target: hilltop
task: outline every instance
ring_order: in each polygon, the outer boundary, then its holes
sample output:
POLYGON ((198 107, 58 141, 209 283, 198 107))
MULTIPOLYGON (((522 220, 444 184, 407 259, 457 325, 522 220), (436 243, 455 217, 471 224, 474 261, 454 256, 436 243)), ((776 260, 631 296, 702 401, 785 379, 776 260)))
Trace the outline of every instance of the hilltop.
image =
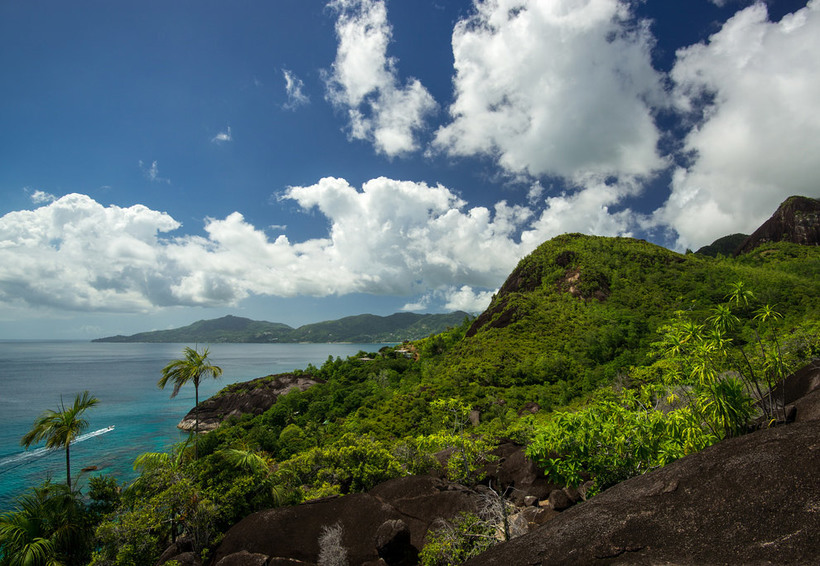
POLYGON ((464 338, 444 355, 439 369, 461 388, 471 383, 494 387, 535 386, 547 407, 563 401, 612 381, 627 368, 647 364, 650 344, 657 339, 657 329, 682 310, 705 318, 713 306, 723 302, 732 284, 741 279, 759 299, 799 319, 816 314, 820 308, 820 249, 782 242, 765 244, 747 254, 731 259, 718 259, 695 254, 680 254, 641 240, 568 234, 551 239, 520 261, 487 308, 473 321, 464 338))
POLYGON ((360 343, 385 343, 419 339, 461 324, 469 315, 461 310, 452 313, 438 314, 397 313, 389 316, 366 314, 346 317, 341 319, 310 324, 295 328, 285 324, 260 321, 229 315, 218 319, 202 320, 181 328, 144 332, 128 336, 121 335, 97 339, 93 342, 205 343, 332 343, 337 342, 360 343))

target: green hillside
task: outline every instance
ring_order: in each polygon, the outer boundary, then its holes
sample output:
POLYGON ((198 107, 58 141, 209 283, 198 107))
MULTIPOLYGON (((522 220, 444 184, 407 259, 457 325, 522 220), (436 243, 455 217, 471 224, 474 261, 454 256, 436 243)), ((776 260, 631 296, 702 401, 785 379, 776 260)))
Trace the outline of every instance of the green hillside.
POLYGON ((398 313, 385 317, 369 314, 347 317, 342 319, 311 324, 295 329, 285 324, 254 320, 229 315, 218 319, 202 320, 181 328, 140 333, 129 336, 121 335, 93 340, 97 342, 205 343, 290 343, 305 342, 322 343, 343 342, 366 343, 385 343, 419 339, 461 324, 469 314, 459 311, 454 313, 434 314, 398 313))
POLYGON ((305 325, 293 331, 289 336, 290 341, 323 343, 340 341, 366 343, 397 342, 417 339, 441 332, 450 327, 460 325, 469 314, 459 311, 452 313, 435 315, 431 314, 421 315, 410 313, 398 313, 384 317, 368 314, 346 317, 338 320, 305 325))
POLYGON ((702 247, 695 252, 699 254, 715 257, 719 254, 727 256, 733 255, 736 250, 745 242, 749 235, 740 233, 725 236, 716 240, 711 244, 702 247))
POLYGON ((627 368, 647 363, 648 344, 657 339, 656 330, 680 310, 706 316, 707 311, 724 300, 732 284, 740 280, 756 293, 757 299, 785 312, 792 322, 820 313, 820 254, 817 248, 784 243, 766 245, 743 257, 719 259, 693 254, 682 255, 641 240, 572 234, 557 237, 543 244, 519 263, 485 312, 474 321, 465 338, 446 354, 438 369, 459 387, 475 384, 497 386, 561 384, 573 392, 590 391, 601 383, 608 383, 627 368))

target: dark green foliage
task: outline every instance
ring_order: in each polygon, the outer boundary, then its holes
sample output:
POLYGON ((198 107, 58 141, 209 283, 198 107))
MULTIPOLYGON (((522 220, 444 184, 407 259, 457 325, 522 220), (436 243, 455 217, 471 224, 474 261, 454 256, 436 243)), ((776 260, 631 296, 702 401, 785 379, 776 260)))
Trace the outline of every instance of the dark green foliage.
POLYGON ((712 257, 716 257, 720 255, 727 256, 731 256, 743 243, 749 236, 746 234, 737 233, 720 238, 716 240, 711 244, 700 248, 694 253, 712 257))
POLYGON ((100 518, 106 514, 112 512, 116 507, 120 500, 122 488, 113 476, 95 476, 88 479, 88 498, 92 501, 88 506, 90 511, 100 518))
POLYGON ((66 485, 47 482, 18 497, 16 510, 0 514, 0 566, 49 566, 53 564, 62 564, 66 566, 82 566, 90 559, 94 517, 81 498, 79 492, 73 491, 66 485))

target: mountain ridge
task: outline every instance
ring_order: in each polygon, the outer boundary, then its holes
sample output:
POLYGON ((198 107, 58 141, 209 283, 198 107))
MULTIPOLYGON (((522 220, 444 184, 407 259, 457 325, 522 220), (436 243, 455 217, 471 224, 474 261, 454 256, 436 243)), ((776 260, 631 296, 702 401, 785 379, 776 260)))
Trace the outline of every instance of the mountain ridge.
POLYGON ((183 327, 137 333, 129 336, 119 335, 96 339, 92 342, 130 343, 134 342, 163 343, 205 342, 210 343, 314 343, 355 342, 366 343, 397 342, 418 339, 440 332, 462 323, 470 315, 461 310, 450 313, 438 314, 396 313, 386 316, 367 314, 350 316, 339 319, 303 325, 295 328, 283 323, 253 320, 248 318, 229 315, 215 319, 200 320, 183 327))

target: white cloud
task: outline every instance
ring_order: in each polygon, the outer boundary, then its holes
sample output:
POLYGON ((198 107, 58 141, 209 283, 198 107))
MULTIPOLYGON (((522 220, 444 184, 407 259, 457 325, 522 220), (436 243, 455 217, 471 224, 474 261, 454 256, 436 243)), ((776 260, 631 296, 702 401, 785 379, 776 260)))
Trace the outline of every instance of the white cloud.
POLYGON ((459 288, 453 288, 446 291, 446 298, 445 309, 453 311, 459 310, 474 314, 480 313, 488 307, 492 297, 497 291, 477 291, 466 285, 459 288))
POLYGON ((427 310, 430 306, 431 302, 431 294, 425 294, 417 299, 415 302, 408 303, 403 306, 400 310, 408 312, 414 312, 423 311, 427 310))
MULTIPOLYGON (((214 136, 211 140, 212 143, 223 143, 232 141, 232 134, 230 126, 227 126, 226 131, 220 132, 214 136)), ((153 163, 156 165, 156 162, 153 163)))
POLYGON ((453 122, 437 130, 434 146, 454 156, 489 155, 511 174, 548 175, 573 180, 594 176, 648 176, 665 164, 655 148, 660 137, 652 116, 652 107, 666 103, 659 74, 651 67, 650 51, 654 42, 645 23, 632 21, 627 2, 619 0, 476 0, 473 15, 457 23, 452 39, 455 62, 455 100, 449 110, 453 122))
POLYGON ((522 242, 528 247, 533 248, 545 241, 563 233, 578 232, 592 235, 611 236, 632 236, 633 231, 638 228, 641 217, 629 209, 616 212, 610 210, 627 196, 635 194, 641 189, 637 183, 606 184, 600 181, 590 180, 584 188, 572 194, 546 198, 546 207, 539 217, 521 237, 522 242))
POLYGON ((42 204, 52 202, 57 199, 54 195, 41 190, 33 190, 28 187, 24 189, 29 196, 33 204, 42 204))
POLYGON ((132 312, 173 305, 233 305, 252 294, 286 297, 301 295, 323 296, 362 293, 420 296, 435 291, 440 303, 467 305, 481 299, 480 291, 471 299, 464 286, 482 289, 497 287, 527 250, 513 237, 531 217, 529 210, 499 202, 493 211, 480 207, 471 208, 445 187, 377 178, 356 189, 342 179, 324 178, 313 186, 290 188, 282 198, 294 201, 307 212, 316 208, 330 222, 327 237, 292 243, 284 234, 272 239, 237 213, 205 222, 205 236, 168 237, 180 224, 168 215, 139 205, 126 208, 102 205, 85 195, 71 194, 31 211, 15 211, 0 218, 0 300, 4 304, 26 304, 73 310, 132 312))
POLYGON ((387 48, 392 36, 392 29, 387 19, 387 10, 382 0, 335 0, 327 4, 337 11, 336 33, 339 41, 336 58, 326 78, 328 100, 336 107, 347 111, 351 138, 371 142, 378 152, 392 157, 414 151, 419 147, 415 137, 417 132, 424 127, 425 118, 437 108, 435 100, 416 78, 409 78, 403 86, 399 82, 395 59, 387 56, 387 48))
POLYGON ((529 211, 499 203, 493 212, 481 206, 464 210, 466 204, 445 187, 380 178, 366 182, 360 192, 342 179, 326 178, 309 187, 291 187, 285 195, 306 209, 317 208, 330 221, 329 238, 320 244, 325 260, 321 269, 328 269, 327 277, 339 281, 349 280, 348 292, 357 291, 411 295, 459 282, 484 287, 495 286, 514 266, 521 251, 512 238, 521 221, 529 218, 529 211))
POLYGON ((149 167, 141 160, 139 160, 138 164, 144 175, 152 182, 157 182, 169 184, 171 183, 170 179, 166 178, 160 176, 158 166, 158 161, 156 160, 153 161, 149 167))
POLYGON ((310 102, 309 97, 303 93, 304 85, 302 80, 289 70, 283 68, 282 72, 286 83, 285 87, 288 100, 284 105, 285 109, 293 110, 310 102))
POLYGON ((697 122, 685 140, 684 150, 694 155, 691 164, 675 171, 670 199, 656 214, 656 222, 670 226, 678 232, 678 247, 699 247, 725 234, 752 231, 771 215, 781 201, 793 194, 817 196, 820 170, 820 115, 817 111, 820 94, 820 2, 811 0, 806 7, 776 23, 769 21, 765 5, 759 3, 740 11, 706 42, 680 50, 671 75, 674 81, 677 107, 684 112, 690 112, 697 122))
POLYGON ((70 194, 32 211, 15 211, 0 217, 0 301, 9 304, 26 304, 72 310, 112 310, 139 311, 164 302, 154 291, 162 288, 167 277, 157 234, 174 230, 180 225, 166 214, 154 211, 140 205, 124 208, 114 206, 104 207, 86 195, 70 194))
POLYGON ((450 286, 424 294, 415 301, 404 305, 401 310, 413 312, 427 310, 434 304, 440 304, 445 311, 464 311, 471 314, 478 314, 486 309, 498 289, 492 290, 477 290, 467 285, 460 286, 450 286))

